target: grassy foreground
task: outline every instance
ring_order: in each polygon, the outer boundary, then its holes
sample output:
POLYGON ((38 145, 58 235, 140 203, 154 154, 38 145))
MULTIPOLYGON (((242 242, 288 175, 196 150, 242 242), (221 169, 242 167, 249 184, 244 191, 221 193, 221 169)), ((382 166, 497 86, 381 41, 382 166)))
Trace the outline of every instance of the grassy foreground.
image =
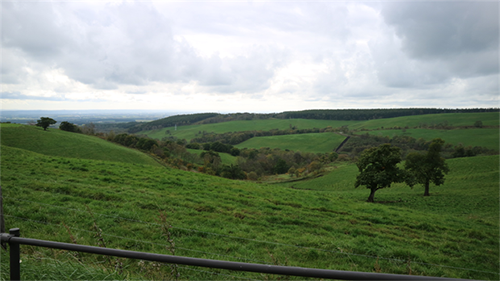
MULTIPOLYGON (((352 164, 339 165, 335 171, 324 177, 305 182, 276 185, 261 185, 249 182, 230 180, 149 165, 51 156, 2 145, 1 177, 7 228, 21 227, 21 236, 88 245, 103 243, 108 247, 168 254, 172 247, 166 240, 162 226, 171 225, 170 234, 175 243, 175 255, 217 259, 331 269, 495 280, 499 278, 498 156, 465 158, 449 160, 451 171, 444 186, 431 188, 431 197, 423 198, 421 188, 396 187, 376 192, 376 200, 401 202, 378 204, 366 204, 367 190, 352 188, 356 171, 352 164), (167 215, 163 221, 159 211, 167 215)), ((103 257, 25 246, 22 250, 21 279, 168 279, 172 270, 169 266, 124 259, 107 259, 103 257), (39 272, 51 272, 43 277, 39 272)), ((275 276, 188 267, 178 267, 181 279, 271 279, 275 276)), ((7 279, 7 252, 2 250, 1 279, 7 279)))

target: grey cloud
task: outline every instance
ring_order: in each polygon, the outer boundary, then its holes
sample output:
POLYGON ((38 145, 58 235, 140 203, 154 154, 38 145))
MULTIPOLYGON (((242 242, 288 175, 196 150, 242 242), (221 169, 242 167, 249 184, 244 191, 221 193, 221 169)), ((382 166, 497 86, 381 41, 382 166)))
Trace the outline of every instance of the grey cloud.
POLYGON ((282 50, 274 47, 255 46, 248 50, 247 54, 231 58, 227 58, 221 59, 217 57, 213 57, 205 62, 204 69, 202 74, 201 85, 207 86, 214 90, 224 93, 238 92, 247 93, 254 93, 258 91, 263 90, 269 86, 269 81, 274 75, 275 70, 284 64, 289 59, 289 54, 286 50, 282 50))
POLYGON ((309 50, 320 47, 321 42, 311 40, 325 37, 331 40, 342 41, 346 39, 350 33, 345 21, 350 13, 343 3, 297 3, 291 2, 286 4, 269 2, 263 3, 227 2, 219 3, 211 2, 209 3, 174 3, 155 3, 168 17, 175 17, 176 28, 184 32, 209 34, 232 37, 249 45, 260 44, 264 41, 284 45, 292 45, 296 48, 300 48, 309 50))
POLYGON ((452 75, 449 73, 448 68, 435 61, 420 61, 407 57, 398 47, 398 43, 390 34, 386 34, 375 40, 370 42, 369 44, 375 68, 379 82, 388 87, 403 88, 424 87, 428 85, 443 83, 450 79, 452 75))
MULTIPOLYGON (((46 67, 62 68, 69 77, 98 89, 115 89, 121 84, 136 85, 146 85, 152 82, 182 82, 197 81, 201 85, 210 86, 225 92, 232 91, 250 92, 265 88, 282 56, 276 53, 263 57, 267 51, 263 54, 250 50, 250 54, 234 58, 214 57, 210 59, 202 58, 187 42, 180 39, 174 39, 170 21, 151 5, 147 3, 123 3, 111 5, 95 4, 93 9, 83 3, 43 3, 6 5, 2 12, 6 32, 2 33, 2 47, 12 53, 18 52, 14 59, 22 60, 24 54, 30 55, 32 61, 46 64, 46 67)), ((4 72, 22 71, 21 65, 15 69, 1 69, 4 72)))
POLYGON ((0 65, 1 82, 7 84, 15 84, 19 83, 25 79, 28 74, 23 68, 26 66, 26 63, 22 56, 19 52, 14 49, 1 48, 1 57, 2 61, 0 65))
POLYGON ((0 92, 0 99, 8 99, 27 100, 37 100, 56 101, 66 101, 67 99, 63 97, 52 97, 34 96, 21 94, 20 92, 0 92))
POLYGON ((44 60, 53 57, 61 52, 61 47, 69 44, 68 35, 65 26, 61 22, 57 22, 63 15, 59 14, 54 10, 52 5, 47 5, 47 3, 26 2, 2 2, 2 32, 1 37, 3 47, 20 48, 27 54, 38 59, 44 60))
POLYGON ((444 62, 454 74, 463 77, 479 75, 485 75, 498 72, 499 24, 499 3, 495 1, 444 2, 389 2, 384 5, 381 13, 388 24, 394 27, 397 35, 402 41, 402 50, 410 57, 419 60, 444 62), (463 71, 464 66, 469 66, 472 61, 472 69, 463 71))

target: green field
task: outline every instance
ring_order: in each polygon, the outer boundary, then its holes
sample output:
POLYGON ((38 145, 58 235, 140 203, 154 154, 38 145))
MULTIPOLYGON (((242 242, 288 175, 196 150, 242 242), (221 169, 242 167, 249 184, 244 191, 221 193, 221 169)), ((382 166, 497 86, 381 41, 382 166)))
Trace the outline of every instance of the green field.
POLYGON ((255 137, 235 146, 240 149, 245 148, 253 148, 258 149, 262 147, 288 149, 294 151, 320 153, 331 152, 335 150, 346 137, 335 133, 312 133, 310 134, 300 134, 286 135, 263 137, 255 137))
POLYGON ((220 123, 199 125, 178 126, 176 131, 174 127, 163 128, 158 130, 142 131, 138 133, 147 135, 152 138, 161 139, 167 136, 174 136, 180 139, 190 140, 196 137, 197 134, 202 131, 211 132, 220 134, 220 133, 257 130, 268 131, 274 129, 287 129, 294 125, 298 129, 325 128, 329 126, 336 128, 346 125, 351 125, 359 123, 359 121, 348 121, 326 120, 300 119, 267 119, 265 120, 233 121, 220 123), (168 135, 165 133, 168 129, 172 134, 168 135))
POLYGON ((24 125, 12 124, 1 124, 1 144, 6 146, 15 147, 51 156, 59 156, 72 158, 111 161, 149 165, 160 166, 154 159, 147 155, 136 150, 120 146, 101 139, 96 137, 62 131, 57 129, 49 129, 45 132, 42 128, 24 125))
POLYGON ((477 121, 482 121, 484 126, 500 126, 500 116, 498 112, 489 112, 487 113, 459 113, 437 114, 421 115, 358 121, 325 120, 305 119, 272 119, 260 120, 234 121, 211 124, 182 126, 178 126, 176 131, 174 127, 163 128, 156 130, 142 131, 138 133, 147 135, 152 138, 161 139, 167 136, 174 136, 183 139, 189 140, 196 137, 198 133, 203 131, 217 133, 258 130, 267 131, 274 129, 286 129, 293 125, 299 129, 314 128, 325 128, 329 126, 336 128, 347 125, 350 130, 370 129, 400 127, 414 127, 424 125, 428 126, 445 123, 451 126, 472 126, 477 121), (168 129, 171 134, 169 135, 165 133, 168 129))
MULTIPOLYGON (((393 187, 377 191, 375 195, 375 201, 392 201, 401 199, 403 201, 390 203, 390 206, 436 215, 453 215, 457 219, 466 222, 478 220, 482 223, 494 225, 498 224, 499 216, 499 191, 498 187, 499 175, 499 156, 483 156, 463 158, 458 158, 446 160, 451 171, 446 177, 445 183, 440 186, 431 185, 430 189, 431 197, 423 197, 424 189, 422 185, 417 185, 412 189, 404 184, 394 184, 393 187)), ((322 177, 306 181, 278 184, 284 187, 291 187, 295 189, 313 192, 323 192, 327 194, 335 194, 340 199, 358 201, 367 200, 370 191, 363 187, 354 188, 355 178, 358 173, 357 167, 352 164, 340 164, 330 173, 322 177)))
POLYGON ((360 122, 349 126, 349 129, 355 130, 364 129, 391 128, 396 126, 401 127, 409 126, 410 128, 423 125, 431 126, 445 123, 450 126, 473 126, 476 121, 482 121, 484 126, 499 126, 500 121, 500 116, 499 112, 489 112, 487 113, 458 113, 436 114, 422 115, 398 117, 394 118, 377 119, 360 122))
MULTIPOLYGON (((97 240, 91 230, 93 219, 86 206, 92 211, 108 247, 165 253, 165 241, 155 220, 159 210, 165 211, 171 224, 178 255, 228 260, 273 262, 271 255, 287 265, 345 270, 372 271, 376 262, 383 272, 408 273, 408 260, 414 274, 469 278, 498 278, 498 171, 498 156, 455 159, 450 162, 451 174, 443 187, 431 187, 431 197, 423 198, 421 188, 396 187, 378 191, 375 200, 392 200, 403 199, 402 203, 370 204, 364 202, 368 194, 366 190, 352 188, 353 165, 342 166, 326 178, 311 180, 308 185, 295 183, 294 188, 314 186, 322 191, 292 189, 281 185, 268 186, 229 180, 175 170, 119 163, 108 165, 93 160, 70 160, 2 147, 2 186, 4 190, 7 227, 20 227, 24 237, 71 242, 69 233, 62 223, 68 226, 79 244, 97 245, 97 240), (86 170, 73 168, 83 166, 86 170)), ((23 247, 22 272, 36 271, 38 264, 48 261, 36 257, 54 257, 50 250, 23 247)), ((227 277, 193 271, 189 269, 181 269, 181 276, 197 279, 227 279, 227 277)), ((105 266, 86 254, 83 259, 94 264, 93 271, 105 266)), ((250 273, 223 272, 241 278, 260 278, 250 273)), ((124 265, 132 270, 136 267, 137 261, 123 260, 124 265)), ((67 262, 71 255, 58 252, 59 259, 67 262)))
POLYGON ((480 146, 492 149, 499 150, 499 128, 483 128, 479 129, 473 128, 475 129, 459 129, 447 130, 425 129, 388 130, 381 130, 369 131, 365 133, 374 135, 392 137, 399 135, 409 136, 417 139, 422 138, 429 141, 435 138, 442 138, 448 143, 455 145, 461 143, 465 146, 480 146))
MULTIPOLYGON (((452 277, 499 280, 499 156, 489 156, 449 159, 450 171, 443 186, 431 186, 431 196, 424 198, 421 185, 411 189, 403 184, 377 191, 375 201, 398 201, 375 204, 365 202, 369 192, 362 188, 355 189, 353 183, 358 170, 353 163, 332 163, 338 167, 326 176, 306 181, 271 185, 229 180, 203 174, 117 160, 118 153, 106 161, 73 157, 69 151, 87 151, 95 138, 53 130, 46 132, 33 127, 20 132, 10 130, 23 127, 2 126, 1 177, 7 228, 19 227, 23 237, 66 242, 90 245, 99 245, 101 236, 107 247, 167 254, 170 245, 161 229, 163 225, 172 225, 171 236, 175 243, 175 254, 182 256, 329 269, 452 277), (60 156, 48 153, 54 150, 53 140, 66 142, 66 155, 60 156), (15 143, 14 132, 20 137, 16 147, 5 146, 5 142, 15 143), (165 212, 167 221, 161 221, 159 210, 165 212), (27 140, 37 139, 37 146, 27 140)), ((22 246, 21 279, 39 279, 63 280, 74 279, 166 279, 171 269, 168 265, 142 264, 136 260, 116 259, 107 260, 102 257, 27 246, 22 246)), ((178 268, 181 280, 274 279, 278 276, 197 268, 184 266, 178 268)), ((8 252, 2 250, 0 278, 8 279, 8 252)), ((118 149, 118 145, 109 143, 109 150, 118 149)))

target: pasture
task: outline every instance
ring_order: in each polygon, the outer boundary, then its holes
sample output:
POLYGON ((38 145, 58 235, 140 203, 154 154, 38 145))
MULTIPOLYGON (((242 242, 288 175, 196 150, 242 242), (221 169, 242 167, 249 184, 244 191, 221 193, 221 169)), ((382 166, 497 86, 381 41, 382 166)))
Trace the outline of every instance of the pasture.
POLYGON ((153 158, 139 151, 117 145, 96 137, 68 132, 50 128, 44 131, 43 128, 31 126, 14 124, 0 124, 1 132, 1 144, 7 146, 14 147, 51 156, 57 156, 80 159, 89 159, 140 164, 156 166, 160 166, 153 158))
POLYGON ((456 113, 434 114, 410 116, 380 119, 369 120, 350 125, 349 129, 355 130, 400 127, 404 128, 406 125, 410 128, 421 126, 429 126, 441 124, 445 124, 449 126, 473 126, 476 121, 482 121, 484 126, 499 126, 500 114, 499 112, 489 112, 487 113, 456 113))
POLYGON ((244 148, 252 148, 257 149, 264 147, 286 149, 294 151, 321 153, 332 152, 340 145, 345 138, 346 137, 335 133, 312 133, 308 134, 301 134, 285 135, 262 137, 255 137, 234 146, 241 149, 244 148))
MULTIPOLYGON (((376 201, 403 201, 392 203, 366 204, 367 191, 352 185, 355 168, 352 164, 342 164, 331 174, 311 181, 270 185, 231 180, 155 166, 49 156, 2 145, 2 184, 7 227, 20 227, 22 236, 34 238, 89 245, 97 245, 102 239, 108 247, 169 254, 162 227, 163 223, 159 212, 164 212, 174 241, 176 255, 329 269, 395 273, 482 279, 498 279, 498 156, 464 158, 449 160, 451 171, 443 187, 431 187, 431 197, 423 198, 421 188, 400 186, 378 191, 376 201), (94 223, 102 232, 95 230, 94 223)), ((94 272, 107 274, 111 279, 162 279, 171 269, 167 266, 156 269, 151 263, 141 264, 133 260, 120 259, 125 274, 115 270, 116 260, 107 261, 101 257, 83 254, 79 257, 88 268, 83 268, 71 253, 31 247, 22 247, 22 279, 40 279, 43 274, 39 268, 62 267, 48 279, 73 279, 68 275, 75 266, 78 273, 87 278, 94 272)), ((179 267, 180 278, 199 279, 263 279, 263 275, 186 267, 179 267)), ((6 263, 2 263, 2 279, 6 278, 6 263)), ((2 250, 2 260, 7 260, 6 252, 2 250)), ((100 273, 95 279, 104 279, 100 273)))
POLYGON ((335 128, 359 123, 359 121, 318 120, 310 119, 266 119, 264 120, 257 120, 235 121, 226 122, 211 124, 180 126, 178 126, 176 131, 174 127, 169 127, 156 130, 142 131, 138 133, 147 135, 152 138, 161 139, 167 136, 174 136, 180 139, 190 140, 196 137, 199 133, 204 131, 208 133, 212 132, 217 134, 229 132, 248 131, 259 131, 257 130, 268 131, 274 129, 287 129, 294 126, 299 129, 324 128, 328 126, 335 128), (169 130, 170 134, 164 133, 169 130))
POLYGON ((499 138, 499 128, 482 128, 480 129, 476 128, 472 129, 456 129, 448 130, 426 129, 414 129, 392 130, 381 130, 367 131, 366 133, 373 135, 392 137, 399 135, 412 137, 416 139, 420 138, 429 141, 435 138, 442 138, 448 143, 455 145, 462 144, 465 146, 480 146, 499 151, 499 145, 500 147, 499 138))

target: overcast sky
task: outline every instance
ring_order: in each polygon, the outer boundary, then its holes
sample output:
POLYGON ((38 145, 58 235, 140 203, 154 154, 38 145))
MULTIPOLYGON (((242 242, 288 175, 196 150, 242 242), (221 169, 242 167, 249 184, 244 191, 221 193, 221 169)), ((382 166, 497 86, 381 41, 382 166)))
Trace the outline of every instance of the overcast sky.
POLYGON ((278 112, 292 110, 340 108, 463 107, 499 107, 499 3, 495 1, 383 1, 164 1, 21 1, 1 1, 1 109, 156 109, 201 112, 278 112))

